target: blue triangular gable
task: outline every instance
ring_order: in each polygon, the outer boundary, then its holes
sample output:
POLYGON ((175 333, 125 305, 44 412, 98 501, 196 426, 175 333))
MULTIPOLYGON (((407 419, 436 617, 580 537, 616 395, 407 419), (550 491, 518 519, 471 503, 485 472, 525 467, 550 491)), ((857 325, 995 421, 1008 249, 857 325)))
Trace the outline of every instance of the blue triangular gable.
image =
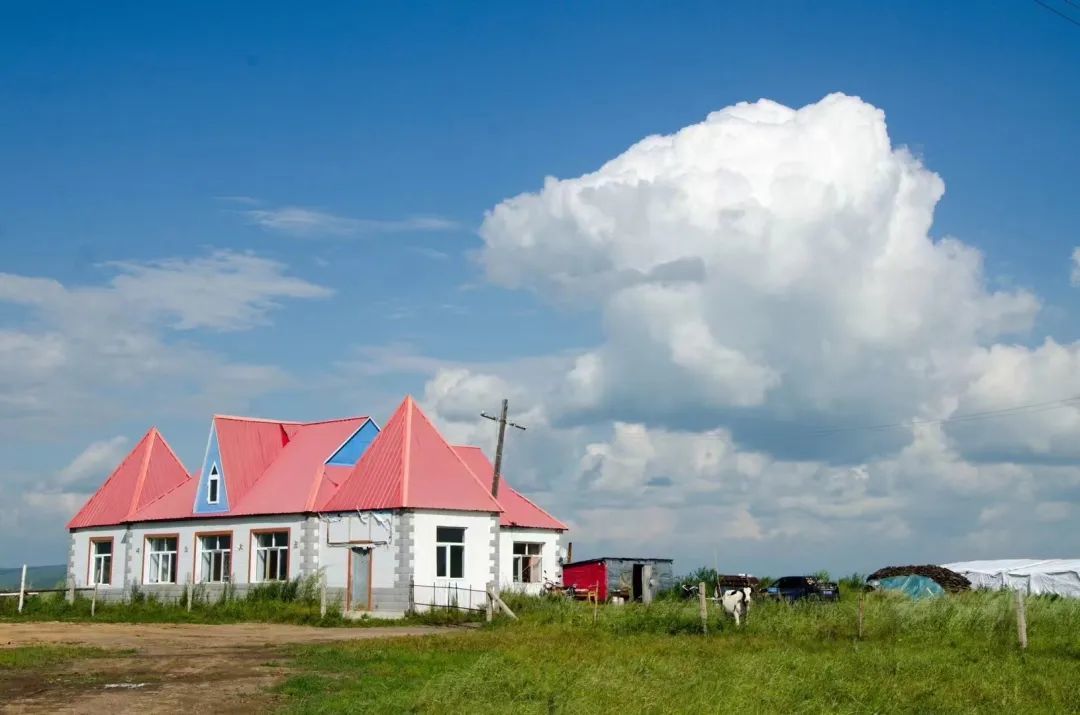
POLYGON ((229 511, 229 503, 225 475, 220 453, 216 431, 216 427, 212 424, 207 450, 200 474, 198 490, 192 512, 199 514, 208 514, 221 513, 229 511), (218 475, 218 500, 215 504, 209 502, 210 490, 209 486, 211 475, 215 469, 218 475))
POLYGON ((380 431, 377 425, 369 418, 325 463, 332 466, 354 466, 380 431))

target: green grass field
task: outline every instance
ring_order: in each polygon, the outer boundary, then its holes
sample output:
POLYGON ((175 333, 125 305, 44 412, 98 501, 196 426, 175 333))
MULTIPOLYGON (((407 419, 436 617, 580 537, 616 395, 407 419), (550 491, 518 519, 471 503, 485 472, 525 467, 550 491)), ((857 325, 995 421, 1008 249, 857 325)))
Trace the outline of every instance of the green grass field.
POLYGON ((598 622, 585 604, 516 600, 521 622, 501 622, 478 631, 442 637, 299 648, 293 651, 297 672, 281 686, 289 709, 298 712, 408 712, 623 713, 712 712, 740 708, 745 712, 1080 712, 1080 602, 1031 598, 1029 604, 1030 648, 1022 654, 1017 647, 1013 604, 1005 594, 971 594, 921 602, 878 596, 866 598, 863 639, 857 637, 857 598, 840 603, 789 607, 782 604, 756 604, 748 626, 738 630, 713 615, 710 636, 702 636, 694 604, 662 602, 649 606, 601 607, 598 622))

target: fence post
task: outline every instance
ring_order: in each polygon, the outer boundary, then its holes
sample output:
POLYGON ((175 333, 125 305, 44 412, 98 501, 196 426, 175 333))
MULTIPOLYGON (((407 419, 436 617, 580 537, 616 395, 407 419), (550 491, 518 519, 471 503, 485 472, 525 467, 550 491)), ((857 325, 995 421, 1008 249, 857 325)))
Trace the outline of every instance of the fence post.
POLYGON ((864 630, 864 594, 860 593, 858 601, 858 613, 857 617, 858 629, 858 639, 862 641, 864 630))
POLYGON ((27 567, 24 563, 22 567, 20 585, 18 607, 18 613, 22 613, 24 605, 26 586, 26 579, 27 567))
POLYGON ((1026 649, 1028 644, 1025 601, 1023 588, 1017 588, 1016 593, 1017 623, 1019 643, 1022 650, 1026 649))
POLYGON ((186 608, 187 612, 191 612, 192 608, 194 584, 194 574, 190 574, 188 579, 188 583, 186 591, 186 608))
POLYGON ((708 631, 707 622, 708 618, 707 609, 707 599, 705 587, 705 582, 699 582, 699 608, 703 634, 707 635, 708 631))
POLYGON ((320 594, 320 617, 324 619, 326 617, 327 607, 327 595, 326 572, 325 567, 319 568, 320 594))
POLYGON ((98 585, 95 581, 92 597, 91 604, 91 618, 94 618, 96 613, 96 604, 98 593, 98 585))
POLYGON ((493 619, 494 605, 493 596, 492 596, 494 589, 494 582, 490 581, 487 583, 486 592, 487 599, 486 606, 486 621, 490 623, 493 619))
POLYGON ((410 578, 408 590, 408 612, 411 613, 415 612, 415 589, 414 576, 410 574, 410 578))
POLYGON ((69 604, 73 604, 75 599, 75 580, 73 576, 69 576, 68 581, 68 586, 67 597, 66 599, 69 604))

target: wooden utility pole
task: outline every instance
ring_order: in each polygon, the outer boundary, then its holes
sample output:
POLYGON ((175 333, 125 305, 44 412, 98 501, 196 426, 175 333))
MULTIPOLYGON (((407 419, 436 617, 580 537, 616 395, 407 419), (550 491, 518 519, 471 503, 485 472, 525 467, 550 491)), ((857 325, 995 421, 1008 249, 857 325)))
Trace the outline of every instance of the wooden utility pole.
POLYGON ((503 398, 501 410, 499 417, 495 417, 482 412, 481 416, 498 424, 498 434, 491 491, 493 497, 498 497, 505 432, 506 427, 510 426, 524 431, 526 428, 519 424, 508 421, 508 400, 503 398))

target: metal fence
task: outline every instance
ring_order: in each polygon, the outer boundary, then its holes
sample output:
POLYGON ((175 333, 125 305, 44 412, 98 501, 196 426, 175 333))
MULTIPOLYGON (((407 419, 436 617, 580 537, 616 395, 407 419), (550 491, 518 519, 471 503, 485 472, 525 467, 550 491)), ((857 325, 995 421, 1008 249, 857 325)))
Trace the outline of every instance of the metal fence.
POLYGON ((412 590, 411 601, 414 607, 441 608, 471 611, 485 611, 487 607, 487 592, 483 589, 475 589, 462 586, 454 583, 423 585, 414 583, 410 586, 412 590))

